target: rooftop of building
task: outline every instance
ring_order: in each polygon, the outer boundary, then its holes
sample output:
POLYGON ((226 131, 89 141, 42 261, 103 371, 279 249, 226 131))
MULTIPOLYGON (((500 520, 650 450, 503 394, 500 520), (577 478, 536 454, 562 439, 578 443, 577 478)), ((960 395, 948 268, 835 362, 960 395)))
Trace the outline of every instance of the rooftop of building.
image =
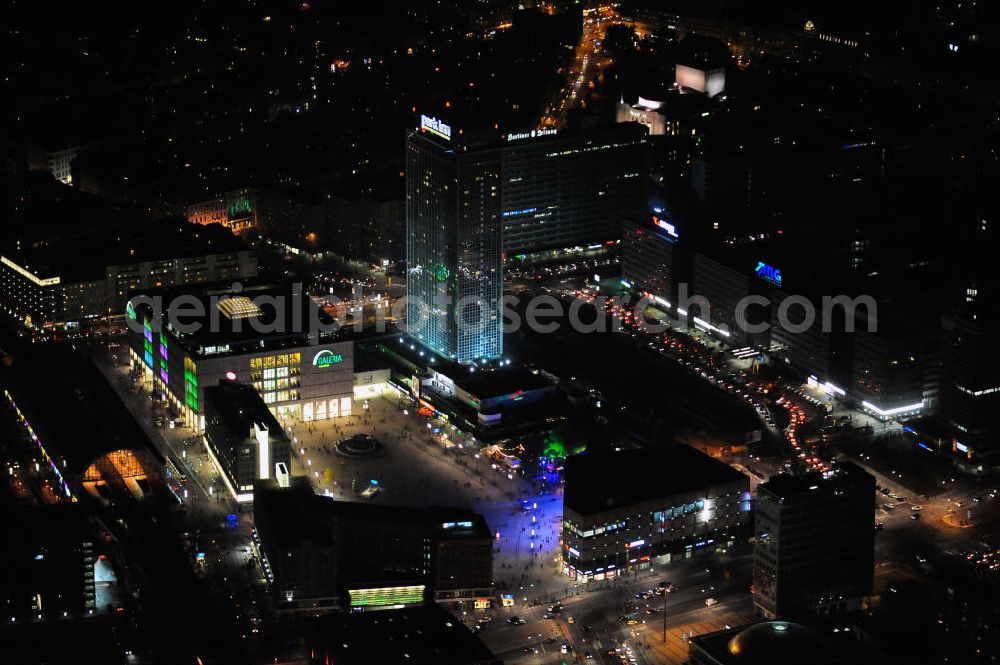
MULTIPOLYGON (((28 599, 39 593, 55 607, 64 604, 74 605, 80 610, 84 605, 85 580, 83 562, 84 544, 97 542, 96 535, 79 503, 67 503, 5 509, 5 528, 18 537, 9 539, 0 550, 0 568, 3 572, 3 584, 0 590, 0 599, 10 611, 24 615, 29 607, 28 599)), ((48 615, 54 610, 43 607, 43 612, 48 615)))
POLYGON ((692 94, 686 90, 672 85, 666 85, 660 80, 649 80, 641 79, 629 86, 629 92, 622 95, 622 101, 636 108, 656 111, 665 116, 672 118, 690 118, 701 117, 702 113, 711 110, 716 103, 713 99, 701 94, 692 94))
POLYGON ((326 504, 325 498, 314 493, 307 478, 293 477, 289 488, 281 488, 274 479, 256 481, 254 491, 254 520, 256 524, 266 523, 270 540, 265 546, 281 549, 298 547, 306 541, 318 546, 334 545, 334 529, 323 509, 326 504))
POLYGON ((595 126, 583 123, 560 130, 505 130, 501 128, 466 131, 454 127, 444 118, 416 115, 416 126, 412 134, 447 149, 484 149, 523 148, 535 146, 556 145, 560 142, 582 140, 598 140, 604 137, 618 137, 625 136, 639 138, 646 136, 648 131, 644 125, 635 122, 615 123, 605 123, 595 126), (451 138, 445 138, 441 123, 448 129, 451 138), (436 121, 438 125, 428 121, 436 121), (424 122, 423 117, 429 118, 424 122))
POLYGON ((98 457, 117 450, 142 450, 159 457, 146 434, 92 360, 70 346, 59 343, 35 344, 13 356, 0 369, 0 385, 7 391, 40 442, 50 454, 62 457, 71 473, 82 475, 98 457))
POLYGON ((692 638, 693 649, 708 652, 717 662, 729 665, 801 665, 805 663, 812 665, 833 665, 839 662, 831 652, 829 642, 823 634, 809 627, 785 621, 767 621, 746 626, 709 633, 692 638))
POLYGON ((438 605, 431 604, 417 607, 326 616, 320 619, 320 629, 324 637, 326 654, 339 665, 351 665, 365 663, 433 663, 437 665, 489 665, 501 663, 464 624, 438 605))
POLYGON ((18 244, 18 248, 4 248, 4 255, 40 279, 60 277, 64 283, 105 278, 106 267, 202 256, 213 254, 226 254, 248 249, 244 242, 220 225, 193 225, 180 218, 167 218, 150 222, 110 225, 96 225, 84 231, 67 232, 54 229, 51 235, 37 236, 45 230, 34 229, 31 233, 35 240, 18 244))
POLYGON ((249 385, 223 379, 218 385, 204 387, 206 409, 212 409, 220 418, 228 430, 246 437, 255 426, 261 426, 268 431, 270 440, 288 440, 283 429, 256 389, 249 385))
POLYGON ((460 369, 455 376, 450 376, 456 386, 481 399, 487 399, 504 396, 520 391, 528 391, 552 386, 553 384, 540 374, 535 374, 521 367, 514 366, 499 367, 491 371, 478 371, 470 374, 464 367, 460 369))
POLYGON ((686 445, 673 444, 654 448, 598 453, 585 453, 568 457, 565 466, 565 506, 581 514, 590 514, 623 507, 643 501, 672 496, 746 478, 743 474, 724 463, 686 445))
POLYGON ((492 538, 492 534, 483 516, 469 509, 432 506, 427 509, 429 517, 432 521, 433 527, 438 537, 446 537, 450 539, 467 538, 492 538))
POLYGON ((32 662, 56 664, 93 665, 125 665, 129 662, 121 645, 120 635, 112 622, 89 620, 83 621, 58 620, 54 621, 19 621, 12 624, 6 620, 0 628, 0 641, 3 645, 4 661, 15 662, 20 658, 15 654, 29 654, 32 662))
POLYGON ((780 498, 785 499, 822 489, 836 489, 850 487, 870 486, 874 490, 875 478, 859 466, 851 461, 838 462, 828 473, 812 472, 795 476, 785 473, 774 476, 758 486, 758 491, 764 490, 780 498))
POLYGON ((153 304, 160 302, 164 326, 184 349, 196 357, 212 357, 361 339, 380 334, 369 331, 358 332, 349 327, 340 327, 332 317, 321 309, 299 284, 288 282, 271 282, 261 279, 250 279, 243 282, 218 282, 148 290, 132 294, 130 303, 139 321, 150 320, 154 331, 159 330, 153 304))
POLYGON ((275 480, 258 481, 255 487, 254 519, 265 519, 270 526, 274 544, 280 548, 297 546, 301 542, 310 541, 314 543, 333 544, 333 525, 335 520, 351 522, 365 522, 406 525, 424 525, 438 537, 491 537, 491 532, 484 518, 479 514, 467 509, 435 506, 419 507, 376 504, 338 500, 314 493, 306 478, 293 478, 290 488, 280 488, 275 480))

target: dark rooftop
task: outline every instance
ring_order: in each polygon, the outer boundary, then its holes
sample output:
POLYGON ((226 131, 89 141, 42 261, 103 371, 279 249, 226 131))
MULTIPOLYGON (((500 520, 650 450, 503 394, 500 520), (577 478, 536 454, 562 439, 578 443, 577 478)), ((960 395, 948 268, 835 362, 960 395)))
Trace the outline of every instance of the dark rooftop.
POLYGON ((830 665, 840 661, 833 658, 830 644, 824 635, 813 629, 799 624, 782 621, 770 621, 737 628, 730 628, 695 637, 692 642, 696 650, 711 654, 717 662, 734 665, 801 665, 805 663, 812 665, 830 665))
POLYGON ((480 537, 490 537, 491 533, 485 519, 474 511, 458 508, 432 506, 428 508, 343 501, 315 494, 306 478, 294 478, 290 488, 280 488, 274 480, 260 481, 255 485, 254 518, 264 517, 272 527, 272 534, 279 547, 292 547, 306 539, 315 542, 333 542, 333 527, 335 519, 344 522, 378 522, 383 524, 424 525, 440 536, 474 535, 480 537), (450 527, 444 527, 448 523, 455 523, 450 527), (471 523, 468 527, 461 523, 471 523))
POLYGON ((180 323, 186 325, 200 323, 196 330, 182 333, 174 331, 174 335, 188 352, 196 356, 220 355, 308 345, 317 341, 327 342, 346 341, 364 336, 350 328, 342 328, 310 298, 301 286, 288 282, 273 283, 255 279, 242 282, 221 282, 155 289, 133 294, 131 299, 139 321, 153 317, 153 331, 159 330, 150 303, 161 297, 165 327, 169 327, 172 315, 180 323), (231 317, 223 311, 227 298, 236 309, 231 317))
POLYGON ((287 440, 284 431, 257 391, 251 386, 223 379, 217 386, 209 386, 204 389, 206 405, 211 403, 215 412, 230 431, 238 433, 246 437, 255 424, 263 425, 271 437, 281 440, 287 440))
POLYGON ((160 458, 144 431, 91 360, 69 346, 57 343, 33 345, 12 358, 10 364, 0 369, 0 385, 10 393, 16 404, 50 455, 62 457, 72 473, 82 475, 96 458, 116 450, 145 450, 160 458))
POLYGON ((290 488, 280 488, 274 479, 255 482, 253 508, 255 522, 265 519, 269 527, 268 532, 273 541, 267 545, 279 548, 293 548, 306 541, 319 545, 331 545, 334 541, 334 530, 323 509, 328 499, 315 494, 306 478, 298 477, 292 479, 290 488))
POLYGON ((732 467, 686 445, 675 444, 654 448, 593 454, 587 453, 567 457, 565 468, 565 505, 578 513, 589 514, 657 498, 670 496, 747 477, 732 467))
POLYGON ((408 664, 461 665, 497 665, 501 663, 464 624, 439 606, 432 604, 426 606, 380 611, 325 616, 321 619, 319 627, 326 641, 325 650, 330 661, 342 665, 377 663, 384 665, 408 664))
POLYGON ((4 249, 5 255, 40 278, 58 277, 70 282, 105 278, 105 267, 216 254, 232 253, 248 249, 244 242, 219 224, 195 225, 178 218, 168 218, 150 222, 117 225, 110 227, 96 225, 97 230, 67 234, 56 231, 56 235, 46 235, 44 231, 33 230, 34 234, 41 233, 43 237, 16 250, 4 249))
POLYGON ((519 390, 532 390, 553 385, 549 381, 539 374, 534 374, 525 369, 517 367, 505 367, 490 371, 480 371, 471 374, 463 367, 456 376, 451 376, 455 384, 475 396, 484 399, 506 395, 519 390))
POLYGON ((874 491, 874 478, 863 469, 852 462, 838 462, 832 472, 825 479, 823 474, 819 472, 812 472, 797 476, 784 473, 774 476, 758 486, 758 491, 762 489, 778 497, 786 498, 813 491, 817 488, 827 488, 831 489, 864 485, 870 485, 874 491))
POLYGON ((93 602, 93 597, 87 599, 83 544, 96 542, 95 531, 77 502, 9 509, 5 511, 5 528, 17 537, 10 538, 0 550, 0 568, 3 572, 3 583, 0 589, 0 600, 9 616, 17 615, 19 620, 34 618, 31 600, 39 593, 46 601, 41 610, 49 618, 56 618, 61 611, 82 612, 88 601, 93 602))

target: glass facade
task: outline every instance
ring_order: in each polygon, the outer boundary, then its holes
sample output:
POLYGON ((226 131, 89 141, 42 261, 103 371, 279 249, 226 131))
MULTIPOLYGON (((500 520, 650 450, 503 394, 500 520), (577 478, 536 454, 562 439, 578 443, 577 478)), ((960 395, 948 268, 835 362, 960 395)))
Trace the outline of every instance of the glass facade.
POLYGON ((635 123, 615 125, 599 132, 577 134, 569 132, 552 137, 509 141, 503 149, 503 172, 502 213, 504 251, 509 255, 559 248, 586 247, 593 243, 604 243, 620 238, 622 219, 639 216, 646 206, 646 184, 648 180, 648 152, 646 128, 635 123))
POLYGON ((408 138, 406 161, 407 258, 408 262, 407 313, 409 332, 413 337, 445 357, 462 362, 496 358, 502 354, 502 271, 500 175, 500 152, 495 149, 467 149, 413 132, 408 138))
POLYGON ((250 375, 251 383, 261 396, 266 404, 273 405, 298 400, 299 396, 301 353, 295 352, 250 358, 250 375))

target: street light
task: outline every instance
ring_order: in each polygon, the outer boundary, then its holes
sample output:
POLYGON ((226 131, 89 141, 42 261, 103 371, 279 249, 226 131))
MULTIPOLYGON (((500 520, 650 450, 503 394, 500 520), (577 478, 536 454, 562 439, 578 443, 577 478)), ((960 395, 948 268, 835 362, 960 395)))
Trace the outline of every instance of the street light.
POLYGON ((659 587, 663 589, 663 611, 663 642, 666 643, 667 627, 667 615, 666 611, 667 597, 668 593, 667 588, 668 582, 660 582, 659 587))

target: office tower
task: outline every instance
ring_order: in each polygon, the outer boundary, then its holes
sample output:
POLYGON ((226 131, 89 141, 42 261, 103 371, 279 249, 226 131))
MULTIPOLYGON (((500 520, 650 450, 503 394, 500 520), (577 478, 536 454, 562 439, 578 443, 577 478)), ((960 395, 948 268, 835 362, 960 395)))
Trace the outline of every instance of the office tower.
POLYGON ((754 599, 755 611, 769 619, 804 614, 836 615, 860 609, 863 598, 872 592, 874 560, 875 479, 855 464, 847 462, 824 474, 812 473, 799 476, 781 474, 758 486, 755 506, 754 599))
POLYGON ((672 305, 669 300, 674 297, 675 251, 678 235, 675 225, 659 215, 626 221, 623 228, 621 248, 623 278, 638 292, 646 293, 659 307, 669 309, 672 305))
POLYGON ((502 280, 500 151, 496 147, 467 140, 437 119, 422 116, 420 129, 408 133, 406 154, 407 282, 407 323, 409 333, 417 340, 449 359, 464 363, 500 357, 502 353, 502 280))
POLYGON ((596 249, 621 238, 624 219, 640 217, 646 211, 649 170, 647 127, 629 122, 593 131, 535 132, 507 134, 503 145, 502 170, 503 179, 502 196, 503 248, 508 257, 575 248, 596 249))
POLYGON ((939 414, 955 435, 949 446, 952 452, 971 461, 995 456, 998 448, 996 414, 1000 408, 1000 383, 997 379, 1000 363, 994 348, 1000 328, 1000 319, 992 309, 974 306, 978 288, 972 286, 967 291, 968 304, 963 308, 947 312, 942 319, 942 369, 939 414))

